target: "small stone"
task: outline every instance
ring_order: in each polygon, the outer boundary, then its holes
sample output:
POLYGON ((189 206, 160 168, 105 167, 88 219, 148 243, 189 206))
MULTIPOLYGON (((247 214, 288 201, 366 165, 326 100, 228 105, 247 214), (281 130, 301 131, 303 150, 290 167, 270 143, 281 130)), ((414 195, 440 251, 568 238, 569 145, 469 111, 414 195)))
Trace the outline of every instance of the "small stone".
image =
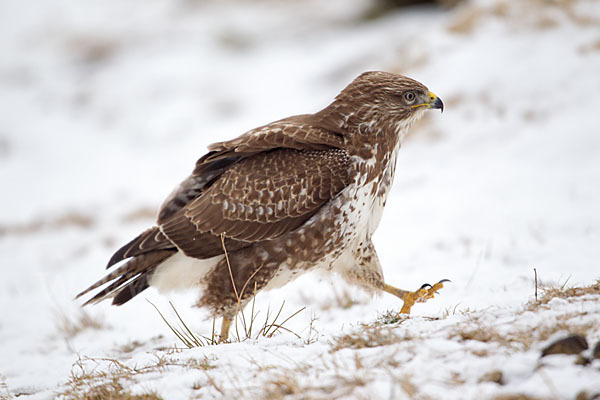
POLYGON ((496 383, 500 385, 504 385, 503 378, 503 373, 499 370, 494 370, 489 372, 482 376, 479 380, 480 384, 482 382, 491 382, 496 383))
POLYGON ((586 391, 581 391, 576 395, 575 400, 596 400, 600 399, 600 393, 596 393, 590 394, 586 391))
POLYGON ((575 400, 589 400, 589 394, 585 391, 581 391, 576 395, 575 400))
POLYGON ((576 335, 572 335, 565 338, 557 340, 542 350, 542 357, 555 354, 567 354, 569 355, 578 354, 585 350, 589 348, 587 341, 584 336, 576 335))

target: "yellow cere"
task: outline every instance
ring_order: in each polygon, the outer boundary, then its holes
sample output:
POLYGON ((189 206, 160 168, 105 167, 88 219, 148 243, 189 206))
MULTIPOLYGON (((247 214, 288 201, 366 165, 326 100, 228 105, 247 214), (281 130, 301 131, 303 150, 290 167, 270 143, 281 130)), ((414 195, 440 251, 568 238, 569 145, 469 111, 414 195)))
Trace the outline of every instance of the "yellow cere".
POLYGON ((431 100, 427 103, 424 103, 413 105, 410 107, 415 108, 423 106, 431 106, 431 105, 437 98, 437 94, 436 96, 433 92, 429 91, 429 100, 431 100))

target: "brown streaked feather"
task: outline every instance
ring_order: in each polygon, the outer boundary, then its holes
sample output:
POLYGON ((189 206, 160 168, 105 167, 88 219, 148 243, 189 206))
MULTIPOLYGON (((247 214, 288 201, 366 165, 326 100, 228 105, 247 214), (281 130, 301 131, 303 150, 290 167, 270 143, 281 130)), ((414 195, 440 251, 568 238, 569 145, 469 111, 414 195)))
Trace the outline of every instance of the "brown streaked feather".
POLYGON ((237 162, 228 169, 196 198, 162 225, 161 230, 175 245, 187 255, 199 258, 207 258, 222 253, 221 244, 218 240, 218 248, 211 246, 212 251, 202 255, 201 249, 206 249, 207 233, 213 237, 207 241, 213 244, 222 234, 232 241, 235 249, 242 248, 259 241, 273 239, 298 228, 311 217, 327 202, 333 198, 351 181, 350 168, 351 159, 345 151, 331 148, 326 150, 304 150, 279 149, 260 153, 237 162))
POLYGON ((319 127, 313 115, 301 115, 284 119, 252 130, 233 140, 211 144, 208 153, 199 159, 191 176, 185 179, 170 195, 163 203, 159 210, 158 219, 159 225, 165 222, 174 214, 200 195, 203 190, 208 187, 223 173, 239 161, 259 153, 281 148, 301 150, 310 150, 334 148, 341 148, 345 145, 343 136, 337 132, 319 127))
POLYGON ((93 303, 96 303, 110 297, 130 283, 131 279, 137 276, 147 274, 153 271, 155 267, 167 258, 175 253, 177 250, 159 250, 148 253, 142 254, 133 258, 123 265, 110 273, 77 295, 75 298, 78 298, 95 289, 111 281, 115 281, 95 295, 95 296, 84 303, 83 306, 93 303))
POLYGON ((161 206, 158 216, 158 223, 161 224, 199 195, 205 187, 209 185, 213 180, 224 172, 228 168, 243 157, 239 155, 221 158, 208 162, 202 162, 198 161, 195 169, 191 176, 185 179, 168 197, 161 206))
MULTIPOLYGON (((177 218, 173 220, 173 224, 167 223, 168 227, 162 229, 166 229, 170 238, 185 255, 200 259, 210 258, 218 255, 223 254, 223 245, 220 237, 206 232, 199 232, 189 219, 185 218, 177 218)), ((251 245, 252 243, 225 238, 225 247, 228 251, 232 252, 251 245)))
POLYGON ((208 147, 211 152, 198 161, 204 162, 232 155, 232 153, 243 154, 252 154, 277 148, 284 148, 300 150, 309 149, 344 148, 344 137, 335 130, 325 129, 321 126, 312 114, 307 114, 286 118, 252 130, 232 140, 214 143, 208 147))
POLYGON ((287 164, 275 166, 281 170, 289 169, 289 173, 269 180, 273 170, 266 171, 254 181, 255 186, 245 188, 243 200, 249 203, 243 207, 270 201, 263 196, 268 192, 272 193, 271 203, 275 205, 284 200, 289 200, 289 208, 271 208, 279 224, 267 226, 259 218, 253 221, 243 217, 239 220, 236 215, 222 216, 204 215, 212 219, 212 223, 208 222, 209 227, 201 228, 197 222, 203 216, 189 217, 189 211, 193 203, 196 212, 204 207, 204 201, 213 211, 216 204, 222 207, 225 201, 237 200, 236 186, 233 181, 231 170, 235 170, 237 178, 242 179, 243 174, 261 170, 261 163, 272 164, 271 153, 290 149, 306 151, 315 150, 332 151, 344 146, 344 138, 340 134, 311 124, 315 122, 312 115, 302 115, 281 120, 253 130, 231 141, 216 143, 208 147, 210 152, 198 161, 192 175, 184 181, 161 207, 158 220, 162 230, 171 241, 188 256, 199 258, 208 258, 222 253, 220 234, 227 231, 226 248, 232 251, 246 247, 257 241, 279 236, 298 227, 309 218, 327 201, 347 184, 348 164, 344 156, 342 173, 326 163, 322 167, 327 172, 325 177, 319 177, 317 171, 308 180, 305 172, 294 163, 294 156, 287 160, 287 164), (301 188, 317 182, 318 193, 312 193, 310 198, 289 198, 300 195, 301 188), (216 183, 220 183, 220 193, 213 189, 210 195, 206 195, 216 183), (332 190, 333 182, 338 182, 341 178, 342 184, 332 190), (236 236, 229 236, 229 232, 239 232, 236 236), (216 232, 212 227, 217 225, 221 228, 216 232), (236 166, 241 163, 245 164, 241 169, 236 166))

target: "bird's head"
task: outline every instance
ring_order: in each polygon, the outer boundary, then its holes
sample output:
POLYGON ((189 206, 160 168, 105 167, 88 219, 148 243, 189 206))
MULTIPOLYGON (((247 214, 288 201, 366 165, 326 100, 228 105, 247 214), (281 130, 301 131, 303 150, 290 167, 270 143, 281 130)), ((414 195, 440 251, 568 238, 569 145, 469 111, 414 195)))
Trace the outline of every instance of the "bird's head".
POLYGON ((443 102, 423 84, 410 78, 401 75, 385 72, 374 71, 361 74, 344 89, 336 98, 334 102, 320 113, 335 121, 339 127, 350 132, 362 134, 372 134, 384 127, 389 128, 398 133, 404 132, 411 124, 423 116, 424 112, 429 109, 439 109, 443 111, 443 102))

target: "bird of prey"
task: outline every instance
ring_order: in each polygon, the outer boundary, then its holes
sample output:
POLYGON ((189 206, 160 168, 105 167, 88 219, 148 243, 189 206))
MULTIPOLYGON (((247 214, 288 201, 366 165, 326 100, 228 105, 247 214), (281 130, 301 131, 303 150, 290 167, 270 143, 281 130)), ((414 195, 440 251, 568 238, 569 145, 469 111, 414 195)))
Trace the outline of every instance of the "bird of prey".
POLYGON ((386 72, 364 72, 338 94, 331 104, 319 112, 289 117, 249 131, 234 139, 209 145, 209 152, 198 160, 192 173, 166 199, 159 210, 156 224, 116 251, 108 263, 107 268, 126 262, 76 296, 109 284, 83 305, 111 298, 114 305, 122 305, 150 286, 163 290, 197 288, 200 294, 196 306, 208 308, 215 317, 222 317, 221 338, 226 341, 232 319, 258 291, 282 286, 304 272, 318 270, 337 273, 348 282, 362 287, 373 293, 383 291, 393 294, 404 301, 401 312, 409 313, 414 303, 430 300, 446 280, 412 291, 402 290, 387 284, 371 238, 380 221, 393 178, 401 140, 411 125, 430 109, 443 109, 443 102, 424 85, 408 77, 386 72))

